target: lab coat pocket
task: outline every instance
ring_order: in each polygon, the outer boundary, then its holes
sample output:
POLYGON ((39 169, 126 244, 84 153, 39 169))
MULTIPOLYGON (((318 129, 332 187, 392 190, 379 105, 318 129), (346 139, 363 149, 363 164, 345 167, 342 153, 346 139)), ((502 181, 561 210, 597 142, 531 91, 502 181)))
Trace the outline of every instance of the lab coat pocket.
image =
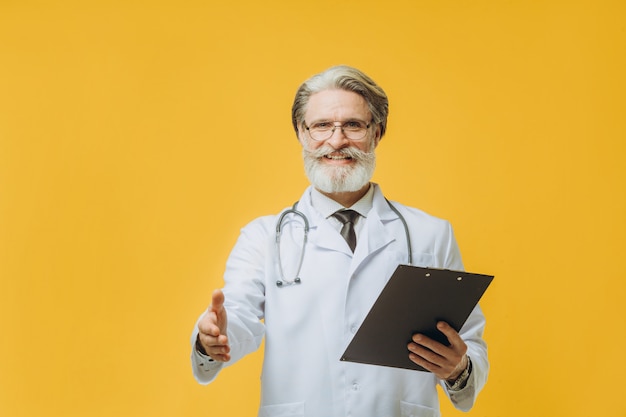
POLYGON ((259 413, 259 417, 299 417, 304 416, 304 402, 299 402, 297 403, 291 403, 271 405, 261 406, 259 413))
POLYGON ((400 405, 401 417, 439 417, 441 416, 440 412, 436 409, 417 404, 408 403, 408 402, 401 401, 400 405))

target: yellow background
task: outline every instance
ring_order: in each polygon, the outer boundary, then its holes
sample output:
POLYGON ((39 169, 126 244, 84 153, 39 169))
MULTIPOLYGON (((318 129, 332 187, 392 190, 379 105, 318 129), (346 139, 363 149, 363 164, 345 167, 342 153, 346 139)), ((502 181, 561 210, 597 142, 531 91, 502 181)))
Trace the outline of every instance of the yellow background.
MULTIPOLYGON (((190 372, 188 337, 213 288, 221 286, 224 263, 241 227, 259 215, 275 213, 298 198, 306 185, 298 145, 290 124, 290 106, 296 88, 306 77, 341 62, 361 68, 383 86, 391 99, 389 131, 379 147, 376 178, 388 197, 452 221, 468 270, 497 275, 483 301, 492 369, 487 385, 470 416, 625 417, 624 382, 626 186, 626 7, 623 1, 244 1, 34 1, 0 0, 0 416, 254 416, 259 400, 260 352, 243 360, 208 387, 197 386, 190 372)), ((443 403, 444 416, 463 415, 443 403)))

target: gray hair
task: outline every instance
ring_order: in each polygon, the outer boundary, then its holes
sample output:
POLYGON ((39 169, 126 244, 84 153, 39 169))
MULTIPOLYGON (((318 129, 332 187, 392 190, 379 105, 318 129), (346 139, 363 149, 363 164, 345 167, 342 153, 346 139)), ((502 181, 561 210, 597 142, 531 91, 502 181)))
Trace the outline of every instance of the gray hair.
POLYGON ((372 114, 372 120, 374 124, 379 124, 381 128, 381 139, 386 130, 388 111, 388 99, 383 89, 376 84, 372 79, 358 69, 347 66, 335 66, 313 76, 304 82, 299 88, 296 93, 292 108, 292 123, 297 135, 298 131, 298 126, 304 122, 304 117, 310 96, 321 91, 332 89, 339 89, 354 92, 360 95, 365 99, 372 114))

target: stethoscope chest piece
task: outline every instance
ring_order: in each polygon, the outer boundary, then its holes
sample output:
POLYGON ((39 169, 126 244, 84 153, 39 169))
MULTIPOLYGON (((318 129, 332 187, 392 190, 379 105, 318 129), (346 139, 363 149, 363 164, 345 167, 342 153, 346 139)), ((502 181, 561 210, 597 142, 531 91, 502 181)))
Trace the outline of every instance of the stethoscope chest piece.
POLYGON ((301 281, 300 277, 295 277, 292 282, 287 282, 283 279, 284 280, 279 280, 275 283, 278 287, 282 287, 284 285, 300 284, 301 282, 301 281))

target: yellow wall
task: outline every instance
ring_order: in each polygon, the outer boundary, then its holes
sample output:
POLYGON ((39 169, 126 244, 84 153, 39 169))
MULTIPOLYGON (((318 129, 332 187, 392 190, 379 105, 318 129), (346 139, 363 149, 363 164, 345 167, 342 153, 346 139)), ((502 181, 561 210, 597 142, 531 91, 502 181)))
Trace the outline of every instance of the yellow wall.
MULTIPOLYGON (((624 358, 626 187, 626 4, 622 1, 263 1, 0 1, 0 416, 254 416, 257 408, 260 353, 245 359, 207 388, 193 382, 188 362, 188 337, 197 315, 207 306, 210 291, 221 284, 224 262, 241 226, 258 215, 274 213, 298 198, 306 184, 297 143, 290 125, 290 104, 296 88, 303 79, 334 64, 345 63, 362 68, 385 88, 392 102, 388 134, 381 143, 376 178, 389 197, 421 208, 453 222, 468 270, 497 275, 483 301, 493 372, 471 416, 625 417, 626 413, 621 394, 626 367, 624 358)), ((444 416, 462 415, 444 404, 444 416)))

